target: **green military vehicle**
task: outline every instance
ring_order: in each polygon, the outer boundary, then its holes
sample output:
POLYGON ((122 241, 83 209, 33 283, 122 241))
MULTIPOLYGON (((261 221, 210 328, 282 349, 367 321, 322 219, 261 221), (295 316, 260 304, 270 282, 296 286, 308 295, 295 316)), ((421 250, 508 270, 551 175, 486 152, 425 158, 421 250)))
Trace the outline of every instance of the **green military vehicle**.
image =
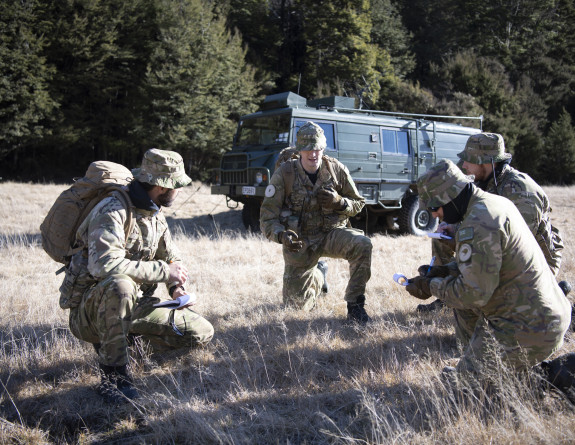
POLYGON ((219 168, 215 169, 211 194, 225 195, 228 207, 235 208, 243 202, 242 217, 244 225, 253 231, 259 231, 259 213, 265 190, 270 180, 278 154, 283 148, 294 145, 297 131, 307 121, 312 121, 323 127, 327 140, 326 154, 337 159, 347 166, 360 193, 366 199, 366 206, 360 215, 351 221, 354 226, 372 231, 381 226, 385 228, 398 228, 402 233, 419 234, 435 230, 437 222, 428 211, 419 209, 416 181, 431 165, 444 158, 458 162, 457 153, 463 150, 468 137, 481 131, 482 117, 433 116, 356 109, 354 98, 335 96, 321 99, 309 100, 291 92, 267 96, 259 112, 243 116, 240 120, 231 151, 224 154, 219 168), (440 122, 440 118, 479 120, 478 128, 440 122))

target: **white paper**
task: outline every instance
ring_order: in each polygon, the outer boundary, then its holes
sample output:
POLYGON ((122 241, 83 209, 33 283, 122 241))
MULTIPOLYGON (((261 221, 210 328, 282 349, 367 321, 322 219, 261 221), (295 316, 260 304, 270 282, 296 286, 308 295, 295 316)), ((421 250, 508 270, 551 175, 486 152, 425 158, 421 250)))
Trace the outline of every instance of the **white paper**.
POLYGON ((452 238, 452 237, 442 233, 434 232, 428 232, 427 235, 428 237, 438 239, 442 239, 451 240, 452 238))
POLYGON ((159 303, 153 305, 153 307, 160 308, 177 309, 185 306, 196 301, 197 297, 195 294, 186 294, 172 300, 163 301, 159 303))

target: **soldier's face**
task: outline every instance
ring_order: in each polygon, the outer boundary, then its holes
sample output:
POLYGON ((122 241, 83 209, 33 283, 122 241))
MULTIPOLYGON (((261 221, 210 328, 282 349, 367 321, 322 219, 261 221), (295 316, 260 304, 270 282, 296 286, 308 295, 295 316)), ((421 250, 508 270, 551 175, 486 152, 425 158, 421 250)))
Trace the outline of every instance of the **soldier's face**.
POLYGON ((300 157, 302 166, 306 172, 312 174, 316 172, 321 165, 321 160, 324 150, 312 150, 308 151, 300 151, 300 157))
POLYGON ((179 189, 166 189, 166 191, 158 195, 158 203, 163 207, 170 207, 174 202, 179 192, 179 189))
POLYGON ((488 179, 492 172, 492 168, 491 164, 474 164, 464 161, 462 167, 468 175, 475 175, 475 181, 484 181, 488 179))
POLYGON ((440 221, 443 221, 444 216, 443 207, 439 207, 436 211, 432 211, 431 213, 434 218, 439 218, 440 221))

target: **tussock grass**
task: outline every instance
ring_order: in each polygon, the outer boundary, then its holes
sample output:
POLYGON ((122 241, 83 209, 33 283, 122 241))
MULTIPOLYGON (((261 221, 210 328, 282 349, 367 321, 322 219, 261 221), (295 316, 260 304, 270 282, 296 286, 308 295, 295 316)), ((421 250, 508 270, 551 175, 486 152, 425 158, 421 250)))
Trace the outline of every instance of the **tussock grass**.
MULTIPOLYGON (((427 239, 390 233, 374 235, 372 277, 367 288, 367 309, 374 322, 364 331, 343 324, 346 312, 343 295, 348 276, 347 262, 328 258, 330 291, 310 314, 281 307, 281 288, 283 268, 280 246, 242 229, 240 209, 228 210, 222 197, 211 196, 207 187, 197 183, 187 188, 167 215, 199 296, 197 310, 214 324, 216 334, 212 343, 201 349, 156 355, 139 343, 134 344, 130 366, 142 398, 134 405, 107 407, 95 393, 97 360, 92 347, 74 338, 67 328, 67 312, 58 308, 58 289, 62 278, 53 274, 60 267, 41 250, 38 225, 63 186, 11 183, 0 184, 0 295, 4 310, 0 312, 0 443, 117 443, 266 444, 467 443, 554 444, 575 442, 575 418, 573 407, 557 393, 542 393, 514 379, 503 367, 493 371, 500 382, 499 402, 489 407, 474 399, 456 404, 439 376, 443 366, 455 364, 460 353, 455 342, 452 314, 446 309, 432 315, 419 316, 415 310, 418 303, 390 279, 395 271, 413 275, 419 265, 428 262, 432 252, 427 239)), ((575 188, 550 187, 546 189, 554 206, 553 219, 567 241, 560 278, 575 282, 574 250, 568 241, 574 239, 575 188)), ((570 332, 561 353, 575 350, 570 332)))

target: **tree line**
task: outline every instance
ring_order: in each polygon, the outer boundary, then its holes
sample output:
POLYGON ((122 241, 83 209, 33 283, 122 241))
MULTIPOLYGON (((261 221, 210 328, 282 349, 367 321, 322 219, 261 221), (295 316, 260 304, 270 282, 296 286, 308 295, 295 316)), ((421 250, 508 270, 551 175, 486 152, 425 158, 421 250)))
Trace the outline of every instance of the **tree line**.
POLYGON ((218 164, 221 153, 229 149, 239 116, 256 110, 266 94, 293 90, 308 99, 338 94, 353 97, 363 108, 442 115, 485 115, 484 130, 503 134, 514 165, 543 183, 570 184, 575 180, 575 39, 575 7, 571 0, 285 0, 0 0, 0 176, 10 180, 66 180, 82 174, 93 159, 108 159, 133 167, 147 148, 156 147, 176 150, 184 156, 189 173, 194 179, 209 180, 210 169, 218 164))

